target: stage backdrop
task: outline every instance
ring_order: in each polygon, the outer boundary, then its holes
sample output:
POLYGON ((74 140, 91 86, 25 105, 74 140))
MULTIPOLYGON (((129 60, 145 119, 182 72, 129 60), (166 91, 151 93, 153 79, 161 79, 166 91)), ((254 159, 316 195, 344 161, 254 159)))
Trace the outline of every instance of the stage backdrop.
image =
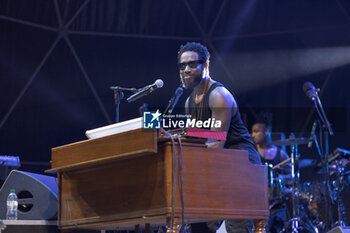
MULTIPOLYGON (((164 87, 131 104, 122 99, 120 106, 120 120, 128 120, 139 116, 139 107, 146 102, 151 109, 164 109, 179 84, 179 75, 177 65, 177 52, 180 45, 188 41, 197 41, 206 44, 211 53, 210 72, 212 78, 225 84, 234 92, 246 124, 250 127, 259 111, 269 111, 273 113, 273 129, 284 133, 308 136, 313 122, 317 117, 312 107, 312 101, 303 93, 302 86, 306 81, 310 81, 321 90, 319 94, 334 131, 334 136, 330 137, 330 151, 338 147, 350 150, 349 110, 350 90, 350 2, 346 0, 306 0, 302 1, 282 0, 179 0, 175 1, 153 0, 0 0, 0 154, 20 156, 23 170, 41 173, 50 166, 50 148, 86 139, 85 130, 110 124, 115 121, 115 107, 113 93, 109 86, 134 87, 139 88, 152 83, 159 78, 164 81, 164 87)), ((301 158, 319 159, 315 149, 300 146, 301 158)), ((185 92, 178 105, 182 106, 189 92, 185 92)), ((302 179, 317 177, 312 171, 302 179)), ((124 92, 127 98, 131 93, 124 92)))

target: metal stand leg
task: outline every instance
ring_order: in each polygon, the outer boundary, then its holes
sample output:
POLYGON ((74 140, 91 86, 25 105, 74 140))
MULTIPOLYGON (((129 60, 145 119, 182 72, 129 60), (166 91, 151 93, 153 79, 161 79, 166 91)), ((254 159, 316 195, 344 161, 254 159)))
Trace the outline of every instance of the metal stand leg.
POLYGON ((254 220, 254 225, 255 229, 254 233, 266 233, 266 220, 262 219, 258 219, 254 220))
POLYGON ((297 157, 297 145, 292 145, 291 150, 291 174, 293 182, 292 187, 292 211, 291 228, 293 233, 298 233, 298 229, 300 228, 299 208, 298 210, 299 205, 297 196, 298 197, 299 196, 298 185, 299 184, 298 179, 298 170, 296 165, 297 157))

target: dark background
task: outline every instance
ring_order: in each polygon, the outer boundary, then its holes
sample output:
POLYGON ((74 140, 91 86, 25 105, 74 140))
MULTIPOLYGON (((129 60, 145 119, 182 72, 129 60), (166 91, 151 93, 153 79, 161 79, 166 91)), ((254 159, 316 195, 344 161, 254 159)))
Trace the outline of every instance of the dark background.
MULTIPOLYGON (((273 129, 288 135, 293 132, 297 135, 308 136, 313 122, 317 117, 314 111, 312 101, 305 96, 302 89, 303 82, 310 81, 321 90, 319 95, 335 133, 329 140, 330 152, 337 148, 350 149, 349 110, 350 86, 350 2, 346 0, 252 0, 180 0, 174 1, 153 0, 0 0, 0 155, 20 156, 23 170, 42 173, 49 168, 51 148, 86 139, 84 131, 113 123, 115 118, 113 92, 108 88, 113 85, 139 88, 152 83, 160 77, 166 85, 150 95, 130 104, 123 100, 120 107, 120 117, 122 121, 138 117, 138 109, 145 101, 152 107, 164 109, 179 83, 177 64, 177 52, 180 45, 188 41, 198 41, 207 45, 211 54, 210 72, 212 78, 225 84, 235 93, 238 104, 249 128, 260 111, 269 111, 273 113, 273 129)), ((319 159, 315 148, 309 149, 300 145, 301 158, 319 159)), ((303 180, 320 179, 311 169, 302 176, 303 180)), ((178 105, 184 104, 186 92, 178 105)))

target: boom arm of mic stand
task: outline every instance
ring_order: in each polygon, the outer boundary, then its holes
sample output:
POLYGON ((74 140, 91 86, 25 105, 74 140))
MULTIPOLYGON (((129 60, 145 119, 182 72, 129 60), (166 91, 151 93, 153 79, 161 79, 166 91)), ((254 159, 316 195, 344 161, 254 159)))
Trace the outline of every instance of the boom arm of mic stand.
POLYGON ((324 111, 320 98, 317 96, 312 99, 314 99, 314 103, 319 116, 321 119, 321 120, 327 129, 329 133, 329 135, 333 135, 333 133, 330 122, 328 120, 324 111))
POLYGON ((117 86, 111 86, 110 88, 111 90, 124 91, 130 91, 134 93, 135 93, 139 90, 138 89, 134 88, 125 88, 117 86))
POLYGON ((322 160, 322 154, 320 146, 317 139, 316 135, 314 135, 312 139, 315 143, 317 150, 322 160))
POLYGON ((130 91, 134 93, 136 93, 138 90, 135 88, 125 88, 117 86, 111 86, 110 89, 114 91, 114 97, 116 108, 116 123, 120 122, 119 121, 119 110, 120 100, 124 98, 124 94, 123 91, 130 91))

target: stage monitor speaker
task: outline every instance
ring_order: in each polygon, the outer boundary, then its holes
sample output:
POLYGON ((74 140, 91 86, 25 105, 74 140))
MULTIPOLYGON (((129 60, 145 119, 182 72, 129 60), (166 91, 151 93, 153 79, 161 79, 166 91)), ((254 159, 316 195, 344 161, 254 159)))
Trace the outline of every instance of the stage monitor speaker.
POLYGON ((327 232, 329 233, 350 233, 350 227, 336 227, 331 230, 327 232))
POLYGON ((13 170, 8 176, 0 190, 0 219, 6 219, 6 201, 11 189, 15 189, 18 199, 18 220, 50 220, 57 219, 57 178, 23 171, 13 170))

